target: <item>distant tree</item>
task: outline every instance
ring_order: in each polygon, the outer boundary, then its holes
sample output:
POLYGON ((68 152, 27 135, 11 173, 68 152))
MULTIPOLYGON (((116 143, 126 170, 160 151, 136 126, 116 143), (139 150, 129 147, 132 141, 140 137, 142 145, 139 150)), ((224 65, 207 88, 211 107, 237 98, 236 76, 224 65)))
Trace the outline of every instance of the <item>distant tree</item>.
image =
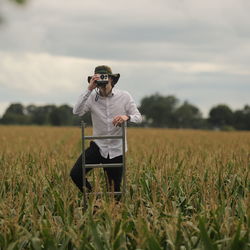
MULTIPOLYGON (((162 96, 158 94, 155 94, 148 97, 143 98, 141 102, 140 110, 145 119, 144 125, 155 127, 187 128, 204 128, 209 129, 215 127, 222 129, 250 130, 250 106, 246 104, 242 110, 237 110, 234 112, 226 105, 218 105, 212 108, 209 113, 209 117, 207 120, 203 119, 200 110, 195 106, 186 101, 178 107, 179 101, 175 96, 162 96)), ((72 107, 66 104, 59 106, 51 105, 37 106, 32 104, 25 107, 19 103, 14 103, 9 105, 0 121, 1 124, 28 124, 66 126, 79 126, 82 119, 88 127, 92 125, 90 111, 81 117, 72 114, 72 107)))
POLYGON ((233 126, 238 130, 250 130, 250 106, 246 104, 242 110, 236 110, 233 115, 233 126))
POLYGON ((148 97, 144 97, 141 102, 140 110, 142 114, 143 115, 144 115, 146 119, 146 123, 152 126, 157 127, 175 127, 176 125, 176 121, 175 112, 177 105, 179 101, 178 100, 175 96, 162 96, 158 94, 155 94, 148 97))
POLYGON ((28 105, 25 109, 25 113, 29 122, 27 123, 32 124, 39 124, 35 122, 35 118, 34 118, 37 113, 38 115, 38 107, 36 105, 30 104, 32 105, 28 105))
POLYGON ((245 120, 245 116, 243 110, 236 110, 233 115, 233 125, 235 129, 240 130, 246 130, 247 128, 247 126, 245 120))
POLYGON ((34 105, 30 105, 26 107, 26 112, 29 118, 30 122, 30 123, 40 125, 49 125, 50 123, 50 113, 57 108, 56 107, 55 105, 35 106, 36 105, 34 105))
POLYGON ((203 122, 202 115, 199 109, 195 106, 191 104, 189 104, 186 100, 180 107, 179 106, 175 112, 175 114, 179 129, 180 128, 201 128, 203 122))
POLYGON ((12 103, 14 104, 9 104, 11 105, 7 108, 6 113, 14 113, 20 115, 24 115, 24 108, 22 104, 18 103, 12 103))
POLYGON ((37 106, 32 104, 30 105, 28 105, 25 109, 26 114, 31 115, 34 113, 35 113, 35 112, 37 108, 37 106))
POLYGON ((62 105, 58 107, 54 105, 37 106, 33 104, 29 105, 25 107, 19 103, 13 103, 7 108, 3 116, 0 120, 0 124, 27 124, 44 125, 67 126, 79 126, 81 123, 81 119, 85 122, 87 126, 91 126, 92 124, 90 112, 86 113, 85 115, 81 117, 72 114, 72 107, 66 104, 62 105))
POLYGON ((52 110, 53 111, 49 114, 49 118, 51 125, 59 126, 66 125, 72 125, 73 122, 72 107, 71 107, 67 105, 62 105, 52 110))
POLYGON ((243 112, 245 116, 246 129, 249 130, 250 130, 250 106, 249 105, 245 105, 244 110, 243 108, 243 112))
POLYGON ((221 128, 225 126, 231 126, 233 123, 233 112, 228 106, 224 104, 220 104, 212 108, 209 113, 209 117, 208 121, 210 122, 212 126, 216 127, 221 128))
POLYGON ((22 104, 18 103, 12 103, 14 104, 10 104, 10 105, 6 110, 1 120, 1 123, 4 124, 27 124, 28 121, 27 118, 24 113, 24 108, 22 104))

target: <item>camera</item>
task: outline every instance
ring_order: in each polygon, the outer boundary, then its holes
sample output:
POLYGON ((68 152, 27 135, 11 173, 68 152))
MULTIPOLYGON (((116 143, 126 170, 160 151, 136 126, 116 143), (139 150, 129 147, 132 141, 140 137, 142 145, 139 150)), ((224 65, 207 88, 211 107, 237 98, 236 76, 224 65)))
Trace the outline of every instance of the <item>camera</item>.
POLYGON ((108 74, 99 74, 99 79, 97 80, 96 81, 97 86, 99 87, 106 86, 104 85, 108 84, 108 78, 109 78, 108 74))

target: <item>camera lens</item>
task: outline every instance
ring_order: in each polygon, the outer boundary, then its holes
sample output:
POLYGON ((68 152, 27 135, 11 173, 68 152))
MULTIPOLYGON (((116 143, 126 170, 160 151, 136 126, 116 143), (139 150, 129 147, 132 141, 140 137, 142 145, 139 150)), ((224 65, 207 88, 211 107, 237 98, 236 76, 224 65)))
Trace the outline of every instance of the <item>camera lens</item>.
POLYGON ((105 75, 100 75, 100 79, 103 80, 105 77, 105 75))

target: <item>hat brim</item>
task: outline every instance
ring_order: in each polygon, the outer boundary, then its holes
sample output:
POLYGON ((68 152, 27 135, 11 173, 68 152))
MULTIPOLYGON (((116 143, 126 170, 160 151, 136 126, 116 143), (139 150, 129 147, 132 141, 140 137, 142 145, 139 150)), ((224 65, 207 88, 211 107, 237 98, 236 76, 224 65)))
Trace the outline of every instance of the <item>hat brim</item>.
MULTIPOLYGON (((118 81, 120 77, 120 74, 109 74, 109 76, 111 76, 113 80, 113 84, 116 84, 118 81)), ((88 76, 88 80, 87 78, 88 82, 90 82, 90 81, 92 77, 93 76, 88 76)))

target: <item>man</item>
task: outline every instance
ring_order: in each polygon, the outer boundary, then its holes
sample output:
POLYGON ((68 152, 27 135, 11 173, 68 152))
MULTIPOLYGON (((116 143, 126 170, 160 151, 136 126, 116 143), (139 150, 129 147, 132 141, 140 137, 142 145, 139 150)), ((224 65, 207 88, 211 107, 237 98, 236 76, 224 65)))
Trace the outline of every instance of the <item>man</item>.
MULTIPOLYGON (((138 123, 142 121, 141 115, 137 108, 135 103, 131 96, 128 92, 119 90, 113 87, 119 81, 120 74, 113 74, 110 67, 104 65, 95 67, 94 75, 88 78, 89 85, 86 91, 82 93, 73 109, 73 113, 81 116, 90 110, 93 126, 93 136, 113 135, 111 136, 121 135, 122 131, 121 124, 127 121, 138 123), (108 80, 104 84, 100 85, 100 77, 104 75, 108 75, 108 80)), ((96 164, 101 163, 105 164, 112 163, 122 163, 122 141, 117 139, 97 139, 90 142, 90 147, 85 152, 85 160, 86 164, 96 164)), ((118 167, 114 168, 103 168, 108 178, 108 182, 109 190, 114 190, 115 192, 119 192, 122 179, 123 167, 118 167)), ((81 192, 83 192, 82 160, 81 154, 73 167, 70 174, 72 179, 81 192)), ((90 184, 86 179, 86 186, 89 191, 93 190, 90 184)), ((86 168, 86 173, 92 169, 90 168, 86 168)), ((126 152, 127 150, 127 142, 126 144, 126 152)))

